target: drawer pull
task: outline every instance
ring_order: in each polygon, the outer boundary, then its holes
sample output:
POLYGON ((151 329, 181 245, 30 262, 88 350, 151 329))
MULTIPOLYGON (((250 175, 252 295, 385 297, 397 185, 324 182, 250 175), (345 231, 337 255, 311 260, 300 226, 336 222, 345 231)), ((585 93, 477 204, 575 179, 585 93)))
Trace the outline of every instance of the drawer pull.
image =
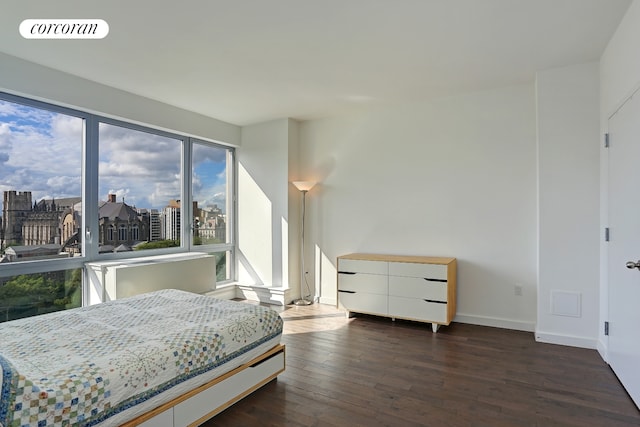
POLYGON ((447 302, 446 301, 442 301, 434 300, 424 299, 425 302, 434 303, 443 304, 447 304, 447 302))
POLYGON ((447 281, 447 279, 438 279, 428 278, 424 278, 424 280, 433 282, 437 282, 446 283, 447 281))
POLYGON ((338 290, 338 292, 343 293, 355 294, 356 292, 357 291, 342 290, 338 290))
POLYGON ((356 272, 340 271, 338 271, 338 274, 355 275, 356 273, 356 272))

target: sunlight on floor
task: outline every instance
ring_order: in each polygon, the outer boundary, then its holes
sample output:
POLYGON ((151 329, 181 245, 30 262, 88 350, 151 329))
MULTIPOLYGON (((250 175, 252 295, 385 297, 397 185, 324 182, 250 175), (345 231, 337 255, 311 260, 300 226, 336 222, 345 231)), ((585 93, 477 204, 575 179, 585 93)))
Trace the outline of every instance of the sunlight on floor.
POLYGON ((312 332, 318 332, 338 329, 347 325, 353 319, 348 319, 344 311, 336 309, 335 307, 316 303, 309 306, 298 306, 290 305, 282 308, 280 314, 284 321, 284 326, 283 335, 312 332))

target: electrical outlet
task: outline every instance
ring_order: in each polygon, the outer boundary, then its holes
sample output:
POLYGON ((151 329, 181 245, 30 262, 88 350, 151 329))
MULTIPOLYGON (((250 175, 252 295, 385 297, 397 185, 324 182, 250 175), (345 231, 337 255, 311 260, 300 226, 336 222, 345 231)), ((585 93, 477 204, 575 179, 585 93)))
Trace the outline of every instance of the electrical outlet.
POLYGON ((517 296, 522 296, 523 294, 523 289, 522 285, 518 284, 516 284, 514 288, 514 295, 517 296))

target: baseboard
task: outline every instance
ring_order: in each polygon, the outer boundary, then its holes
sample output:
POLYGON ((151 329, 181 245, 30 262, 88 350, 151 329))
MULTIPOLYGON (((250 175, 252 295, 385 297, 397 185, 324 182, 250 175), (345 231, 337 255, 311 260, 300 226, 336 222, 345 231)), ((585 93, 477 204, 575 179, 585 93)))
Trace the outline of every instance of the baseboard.
POLYGON ((237 297, 253 301, 257 301, 264 303, 283 306, 289 304, 293 299, 293 293, 290 288, 270 287, 251 285, 245 285, 237 284, 237 297))
POLYGON ((608 348, 607 344, 600 339, 597 342, 597 350, 600 355, 605 362, 608 363, 608 348))
POLYGON ((336 306, 337 306, 337 300, 335 297, 331 298, 327 297, 320 297, 318 301, 321 304, 336 306))
POLYGON ((278 305, 283 306, 291 302, 293 298, 292 291, 288 288, 280 288, 251 285, 243 285, 235 283, 222 286, 218 286, 217 290, 207 292, 206 295, 215 297, 221 299, 244 299, 274 305, 278 305))
POLYGON ((483 326, 497 327, 499 328, 524 331, 529 332, 535 332, 535 323, 518 321, 510 319, 497 318, 473 315, 462 314, 458 313, 453 320, 455 322, 471 324, 483 326))
POLYGON ((238 298, 237 291, 237 284, 230 284, 232 285, 219 286, 214 290, 206 293, 205 295, 210 296, 221 299, 228 300, 238 298))
POLYGON ((567 346, 584 348, 591 349, 598 349, 598 340, 591 338, 556 334, 537 331, 535 333, 535 338, 537 342, 547 343, 567 346))

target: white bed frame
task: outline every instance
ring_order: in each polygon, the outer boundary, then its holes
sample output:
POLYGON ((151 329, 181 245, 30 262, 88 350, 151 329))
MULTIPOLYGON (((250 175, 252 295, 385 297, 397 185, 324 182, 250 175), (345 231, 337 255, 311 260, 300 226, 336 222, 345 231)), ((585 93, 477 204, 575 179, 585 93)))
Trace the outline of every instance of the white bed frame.
POLYGON ((198 426, 251 393, 274 379, 285 370, 285 345, 279 344, 251 361, 152 410, 124 424, 120 427, 131 427, 135 426, 148 427, 177 427, 198 426))

